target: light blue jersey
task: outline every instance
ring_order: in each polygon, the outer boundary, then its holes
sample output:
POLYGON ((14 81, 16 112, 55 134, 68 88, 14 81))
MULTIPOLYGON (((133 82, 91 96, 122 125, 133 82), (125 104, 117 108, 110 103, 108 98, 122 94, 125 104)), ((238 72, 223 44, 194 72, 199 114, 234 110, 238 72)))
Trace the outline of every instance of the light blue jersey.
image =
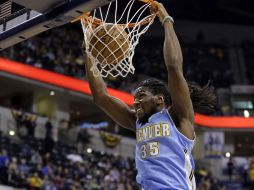
POLYGON ((136 136, 137 140, 136 151, 136 167, 138 171, 138 174, 136 178, 138 182, 144 190, 195 190, 196 188, 195 180, 193 172, 194 168, 194 162, 191 153, 194 144, 194 140, 190 140, 178 131, 167 110, 163 108, 163 110, 151 116, 146 124, 143 125, 136 123, 136 136))

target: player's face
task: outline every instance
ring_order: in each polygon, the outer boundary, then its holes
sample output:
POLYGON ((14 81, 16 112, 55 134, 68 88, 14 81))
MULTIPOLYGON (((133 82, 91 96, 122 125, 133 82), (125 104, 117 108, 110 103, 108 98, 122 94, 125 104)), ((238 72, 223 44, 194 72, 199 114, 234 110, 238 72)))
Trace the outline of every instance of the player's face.
POLYGON ((134 97, 134 108, 139 122, 143 123, 147 122, 148 118, 153 114, 156 112, 156 108, 155 97, 146 87, 139 87, 139 88, 135 90, 134 97))

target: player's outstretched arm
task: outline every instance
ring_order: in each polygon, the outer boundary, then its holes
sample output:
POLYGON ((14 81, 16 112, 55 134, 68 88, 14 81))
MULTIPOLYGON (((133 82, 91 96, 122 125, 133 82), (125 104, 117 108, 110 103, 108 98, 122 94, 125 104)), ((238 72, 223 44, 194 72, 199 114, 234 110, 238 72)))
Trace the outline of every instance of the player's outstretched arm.
POLYGON ((190 139, 194 139, 194 130, 193 126, 194 120, 194 112, 187 83, 184 77, 182 68, 183 60, 181 48, 173 27, 173 21, 172 17, 170 17, 168 13, 164 7, 161 3, 155 2, 158 8, 157 14, 163 26, 165 31, 164 50, 164 59, 168 74, 168 86, 170 93, 172 101, 172 108, 170 111, 176 125, 183 134, 190 139))
POLYGON ((86 73, 90 88, 91 89, 94 102, 106 113, 117 123, 121 126, 132 130, 135 130, 135 113, 131 111, 131 109, 125 103, 118 99, 108 94, 105 83, 102 78, 101 76, 95 77, 91 71, 92 63, 84 51, 85 63, 85 65, 86 73))

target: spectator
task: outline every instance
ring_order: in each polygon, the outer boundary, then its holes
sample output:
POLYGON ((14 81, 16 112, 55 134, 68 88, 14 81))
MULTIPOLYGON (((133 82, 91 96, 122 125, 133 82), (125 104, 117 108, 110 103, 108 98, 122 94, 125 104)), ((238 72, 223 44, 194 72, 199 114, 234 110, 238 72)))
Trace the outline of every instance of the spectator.
POLYGON ((29 123, 28 121, 27 125, 28 134, 30 137, 34 137, 36 125, 36 119, 37 119, 36 115, 34 115, 30 114, 28 119, 29 123))
POLYGON ((0 151, 0 177, 1 175, 0 183, 6 184, 8 181, 8 169, 9 159, 10 161, 9 156, 7 150, 3 149, 1 150, 0 151))
POLYGON ((53 177, 53 169, 51 165, 52 164, 48 164, 44 166, 44 168, 43 166, 41 171, 43 175, 43 176, 48 175, 49 177, 53 177))
POLYGON ((1 149, 0 156, 0 168, 7 168, 9 162, 9 158, 7 150, 3 149, 2 151, 1 149))
MULTIPOLYGON (((57 190, 59 189, 55 186, 57 185, 54 185, 54 182, 50 180, 49 179, 48 175, 46 175, 44 176, 43 185, 43 190, 57 190)), ((62 187, 59 187, 60 190, 62 187)))
POLYGON ((19 172, 26 174, 28 174, 31 168, 27 163, 27 161, 24 157, 23 159, 22 157, 21 162, 18 166, 19 172))
POLYGON ((33 165, 42 164, 42 158, 38 151, 35 151, 31 158, 31 162, 33 165))
POLYGON ((251 189, 254 189, 254 161, 252 158, 249 168, 249 176, 251 189))
POLYGON ((229 180, 232 180, 233 178, 235 167, 234 161, 232 157, 230 157, 228 162, 227 165, 227 173, 229 177, 229 180))
POLYGON ((28 183, 29 189, 34 190, 40 190, 43 184, 43 182, 41 178, 39 177, 37 172, 33 173, 35 174, 31 174, 33 175, 29 177, 27 181, 28 181, 28 183))
POLYGON ((18 170, 17 159, 14 157, 12 157, 11 161, 8 167, 8 180, 11 185, 15 185, 17 183, 15 183, 18 177, 18 170))
POLYGON ((46 130, 45 145, 45 152, 52 152, 55 143, 53 138, 52 131, 53 127, 51 122, 48 118, 48 120, 45 125, 46 130))
POLYGON ((53 127, 50 120, 48 118, 48 120, 45 125, 46 131, 46 139, 52 139, 52 129, 53 127))

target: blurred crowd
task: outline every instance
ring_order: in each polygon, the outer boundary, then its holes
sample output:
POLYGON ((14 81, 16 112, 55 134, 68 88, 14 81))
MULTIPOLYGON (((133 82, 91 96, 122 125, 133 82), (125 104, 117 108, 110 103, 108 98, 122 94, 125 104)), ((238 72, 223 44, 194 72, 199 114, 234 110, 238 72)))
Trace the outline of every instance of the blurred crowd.
MULTIPOLYGON (((53 29, 14 46, 4 51, 2 51, 0 55, 12 59, 37 67, 45 69, 73 77, 81 78, 85 78, 85 74, 83 62, 83 57, 80 49, 82 42, 83 34, 79 26, 69 26, 53 29)), ((192 42, 182 42, 184 61, 184 73, 187 79, 188 80, 201 82, 205 84, 210 80, 215 87, 227 87, 231 84, 233 84, 233 73, 230 67, 230 62, 227 47, 220 44, 208 44, 201 41, 196 41, 192 42)), ((108 77, 106 80, 109 86, 120 89, 131 91, 136 82, 141 81, 143 76, 155 77, 166 80, 167 76, 165 71, 165 67, 163 63, 163 38, 149 38, 149 41, 144 37, 136 48, 133 62, 136 69, 136 74, 125 79, 108 77)))
POLYGON ((84 77, 83 58, 80 49, 82 41, 82 34, 76 30, 72 30, 69 28, 57 28, 59 29, 49 31, 25 41, 10 48, 6 51, 2 51, 1 55, 11 59, 37 67, 56 72, 62 74, 74 77, 80 78, 84 77))
POLYGON ((55 143, 51 152, 47 152, 45 143, 47 142, 32 137, 16 141, 7 137, 1 136, 0 159, 0 184, 8 185, 18 188, 22 188, 36 190, 101 190, 127 190, 138 189, 135 182, 134 160, 115 155, 109 155, 103 152, 98 152, 92 151, 88 153, 78 153, 75 147, 68 146, 60 143, 55 143))
MULTIPOLYGON (((228 160, 227 164, 223 172, 228 176, 229 182, 230 183, 232 183, 228 185, 236 185, 233 183, 237 181, 241 182, 242 188, 250 189, 254 189, 254 158, 252 157, 245 157, 246 161, 247 162, 240 163, 242 164, 237 163, 237 159, 231 156, 228 160)), ((243 158, 242 159, 243 161, 243 158)))
POLYGON ((136 172, 135 171, 134 160, 129 158, 124 158, 118 155, 109 155, 104 152, 97 152, 89 149, 88 145, 91 136, 86 129, 79 129, 72 126, 71 122, 61 121, 59 124, 67 127, 59 127, 58 138, 57 142, 53 137, 52 131, 54 127, 50 120, 47 120, 44 125, 45 131, 45 135, 40 137, 35 136, 38 126, 37 120, 38 114, 25 112, 20 109, 11 111, 16 124, 16 135, 7 137, 0 134, 0 184, 8 185, 13 187, 37 190, 104 190, 127 190, 138 189, 135 179, 136 172))
MULTIPOLYGON (((192 42, 181 42, 184 60, 184 75, 188 81, 194 81, 205 84, 210 80, 213 86, 218 87, 227 87, 233 83, 233 73, 230 67, 229 56, 227 52, 227 47, 219 44, 209 44, 197 41, 192 42)), ((157 38, 152 38, 148 40, 141 41, 142 46, 147 47, 152 47, 152 49, 146 48, 137 48, 136 53, 136 57, 135 66, 139 74, 145 74, 149 76, 156 77, 167 81, 167 72, 165 72, 164 60, 162 52, 163 50, 163 39, 157 38)))
POLYGON ((228 190, 228 189, 225 184, 216 179, 212 177, 211 176, 208 171, 203 168, 196 168, 196 174, 195 174, 197 186, 197 190, 228 190))

